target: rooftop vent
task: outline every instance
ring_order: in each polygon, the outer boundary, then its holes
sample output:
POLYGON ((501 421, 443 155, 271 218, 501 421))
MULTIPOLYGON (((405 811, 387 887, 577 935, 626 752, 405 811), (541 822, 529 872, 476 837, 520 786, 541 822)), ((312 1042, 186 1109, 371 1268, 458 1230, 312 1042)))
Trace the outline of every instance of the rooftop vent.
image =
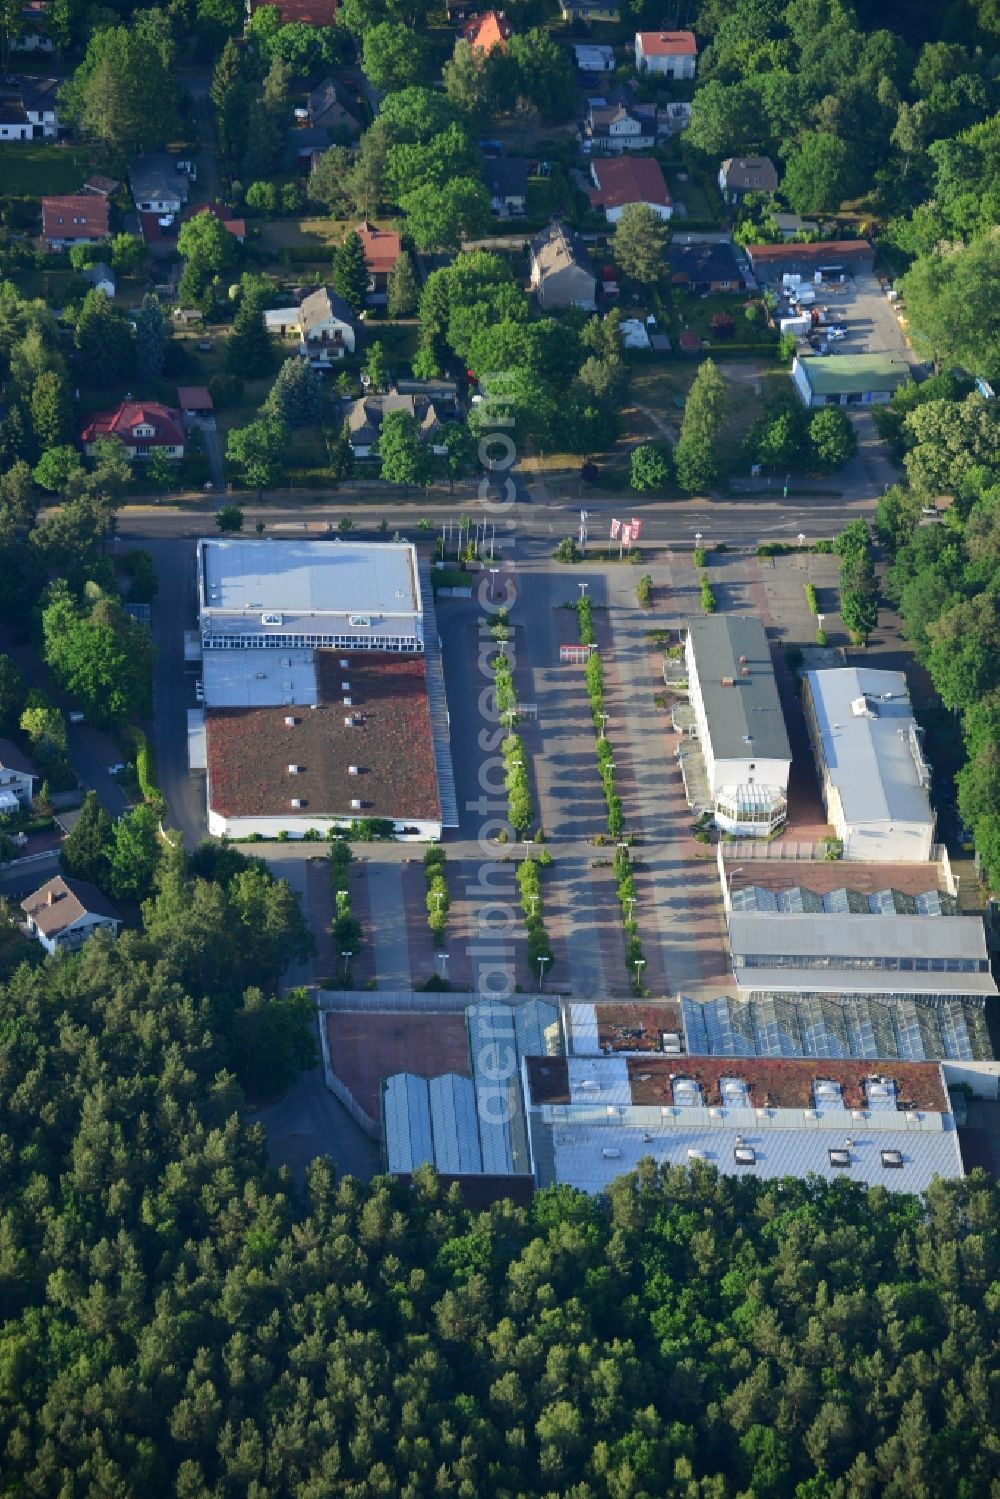
POLYGON ((734 1160, 736 1164, 745 1165, 756 1165, 756 1153, 754 1147, 737 1143, 734 1148, 734 1160))
POLYGON ((348 771, 349 775, 356 776, 360 773, 358 765, 348 765, 348 771))
POLYGON ((354 727, 354 719, 353 715, 346 715, 344 719, 344 727, 354 727))
POLYGON ((347 670, 349 666, 349 661, 346 659, 339 659, 339 666, 341 670, 347 670))
POLYGON ((284 718, 285 725, 289 727, 295 727, 298 721, 294 715, 286 715, 284 718))
POLYGON ((747 666, 742 666, 741 669, 741 673, 740 673, 742 677, 749 677, 751 674, 750 668, 747 666))
POLYGON ((721 679, 721 687, 731 687, 735 686, 735 679, 731 676, 726 676, 721 679))
POLYGON ((903 1166, 903 1158, 901 1152, 897 1149, 882 1149, 880 1153, 882 1166, 887 1169, 901 1169, 903 1166))
POLYGON ((291 806, 294 808, 301 809, 305 804, 304 800, 299 798, 291 798, 291 806))
POLYGON ((665 1031, 661 1033, 661 1047, 664 1052, 670 1054, 679 1054, 681 1050, 681 1039, 680 1034, 676 1032, 665 1031))
POLYGON ((692 1161, 703 1160, 707 1160, 707 1155, 705 1151, 698 1148, 693 1147, 688 1149, 687 1154, 688 1159, 692 1161))
POLYGON ((352 810, 361 810, 364 806, 362 799, 351 799, 351 806, 352 810))
POLYGON ((341 691, 348 694, 351 690, 350 683, 346 681, 342 681, 341 686, 341 691))
POLYGON ((846 1148, 830 1148, 828 1152, 830 1165, 839 1169, 849 1168, 851 1164, 850 1150, 846 1148))
POLYGON ((739 659, 739 664, 742 666, 747 664, 748 659, 745 655, 741 655, 738 659, 739 659))
POLYGON ((288 773, 296 775, 302 773, 303 767, 294 763, 290 763, 288 766, 288 773))
POLYGON ((352 698, 349 694, 345 694, 342 701, 344 706, 352 706, 352 698))
POLYGON ((621 1150, 616 1147, 602 1147, 602 1157, 606 1159, 618 1159, 621 1155, 621 1150))

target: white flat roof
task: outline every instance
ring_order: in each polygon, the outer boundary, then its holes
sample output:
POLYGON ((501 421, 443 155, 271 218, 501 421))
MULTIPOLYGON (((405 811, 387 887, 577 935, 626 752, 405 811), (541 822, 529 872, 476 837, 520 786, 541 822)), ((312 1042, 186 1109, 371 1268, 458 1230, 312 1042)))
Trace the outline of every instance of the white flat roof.
POLYGON ((292 615, 334 613, 413 615, 421 611, 421 602, 414 548, 411 543, 273 540, 269 539, 213 538, 199 541, 202 570, 202 612, 255 613, 270 611, 292 615))
POLYGON ((648 1128, 616 1124, 544 1124, 534 1111, 530 1117, 531 1131, 550 1131, 556 1180, 593 1194, 605 1190, 614 1179, 635 1169, 642 1158, 652 1157, 658 1165, 690 1166, 701 1159, 722 1172, 768 1179, 815 1174, 828 1181, 844 1179, 911 1193, 924 1191, 935 1177, 961 1178, 964 1174, 957 1134, 949 1118, 941 1129, 904 1131, 869 1127, 871 1120, 859 1123, 840 1115, 830 1126, 820 1119, 809 1128, 765 1128, 752 1123, 737 1128, 726 1123, 681 1122, 648 1128), (831 1162, 829 1151, 846 1149, 850 1165, 840 1168, 831 1162), (753 1151, 753 1164, 739 1165, 734 1157, 737 1146, 753 1151), (900 1153, 901 1166, 883 1166, 882 1150, 900 1153))
POLYGON ((839 795, 847 824, 900 822, 906 824, 932 825, 934 820, 926 788, 922 785, 911 748, 910 729, 916 726, 903 673, 860 667, 849 667, 806 672, 829 779, 839 795), (864 697, 872 716, 856 713, 853 706, 864 697))
POLYGON ((312 705, 318 701, 318 685, 314 651, 290 648, 286 650, 249 649, 236 651, 222 650, 205 651, 202 665, 205 704, 210 707, 251 707, 289 705, 312 705))
POLYGON ((730 944, 734 955, 782 955, 787 956, 919 958, 961 959, 985 963, 987 956, 984 922, 976 916, 959 916, 925 919, 910 915, 753 912, 732 912, 729 917, 730 944))
POLYGON ((929 972, 827 968, 818 969, 741 967, 733 971, 742 993, 786 993, 794 1000, 804 1000, 816 994, 859 994, 889 998, 908 995, 951 996, 963 998, 994 997, 998 992, 990 973, 929 972))

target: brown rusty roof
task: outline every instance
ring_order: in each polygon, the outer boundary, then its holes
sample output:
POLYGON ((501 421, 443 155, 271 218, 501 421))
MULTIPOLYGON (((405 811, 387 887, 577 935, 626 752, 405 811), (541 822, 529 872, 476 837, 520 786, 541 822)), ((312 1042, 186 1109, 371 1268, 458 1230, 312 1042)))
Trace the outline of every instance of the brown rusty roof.
POLYGON ((894 864, 847 861, 790 861, 745 859, 731 872, 727 866, 731 891, 757 886, 777 893, 799 887, 824 895, 842 887, 867 895, 890 887, 911 896, 942 890, 939 867, 933 863, 894 864))
POLYGON ((679 1005, 668 1001, 654 1004, 624 1003, 599 1003, 594 1006, 599 1042, 602 1050, 619 1051, 660 1051, 660 1036, 663 1031, 684 1034, 679 1005))

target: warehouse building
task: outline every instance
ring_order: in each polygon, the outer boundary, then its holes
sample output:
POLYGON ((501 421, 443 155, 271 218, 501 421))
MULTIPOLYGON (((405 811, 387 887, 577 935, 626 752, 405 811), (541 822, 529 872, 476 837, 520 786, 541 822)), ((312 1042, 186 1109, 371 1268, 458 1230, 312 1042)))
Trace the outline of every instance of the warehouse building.
POLYGON ((858 666, 806 672, 803 685, 803 705, 829 822, 843 843, 843 858, 870 861, 921 862, 933 857, 935 820, 929 797, 930 771, 923 754, 922 733, 913 716, 904 674, 858 666))
POLYGON ((888 403, 896 389, 912 378, 908 363, 884 353, 817 356, 804 355, 793 359, 791 378, 797 393, 808 410, 830 405, 853 407, 888 403))
POLYGON ((766 836, 782 825, 786 816, 791 753, 765 631, 757 618, 720 613, 689 622, 684 654, 697 736, 705 766, 715 823, 725 831, 745 837, 766 836))
POLYGON ((659 1166, 712 1165, 722 1173, 763 1179, 815 1175, 828 1181, 843 1179, 905 1192, 923 1192, 936 1177, 961 1178, 964 1172, 957 1131, 940 1064, 899 1063, 876 1070, 859 1062, 753 1059, 728 1062, 691 1054, 681 1059, 641 1056, 563 1057, 528 1058, 524 1065, 524 1086, 533 1170, 538 1187, 561 1183, 595 1194, 648 1157, 659 1166))
POLYGON ((435 840, 458 821, 449 740, 449 723, 429 578, 421 580, 415 550, 410 544, 222 540, 198 543, 198 587, 203 706, 188 713, 191 766, 206 769, 209 831, 217 836, 300 836, 368 819, 386 823, 398 839, 435 840))

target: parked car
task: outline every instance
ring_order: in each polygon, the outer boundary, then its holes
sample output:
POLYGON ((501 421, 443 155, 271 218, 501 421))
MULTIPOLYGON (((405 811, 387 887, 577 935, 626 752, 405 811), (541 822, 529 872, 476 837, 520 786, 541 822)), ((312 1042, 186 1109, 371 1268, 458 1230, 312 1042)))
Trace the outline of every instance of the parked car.
POLYGON ((72 724, 81 724, 86 721, 85 714, 81 711, 71 711, 68 715, 69 722, 72 724))
POLYGON ((827 338, 834 341, 840 340, 846 337, 845 329, 836 326, 832 326, 825 330, 827 338))
POLYGON ((127 768, 125 762, 118 762, 107 767, 107 773, 111 776, 118 776, 124 774, 127 768))

